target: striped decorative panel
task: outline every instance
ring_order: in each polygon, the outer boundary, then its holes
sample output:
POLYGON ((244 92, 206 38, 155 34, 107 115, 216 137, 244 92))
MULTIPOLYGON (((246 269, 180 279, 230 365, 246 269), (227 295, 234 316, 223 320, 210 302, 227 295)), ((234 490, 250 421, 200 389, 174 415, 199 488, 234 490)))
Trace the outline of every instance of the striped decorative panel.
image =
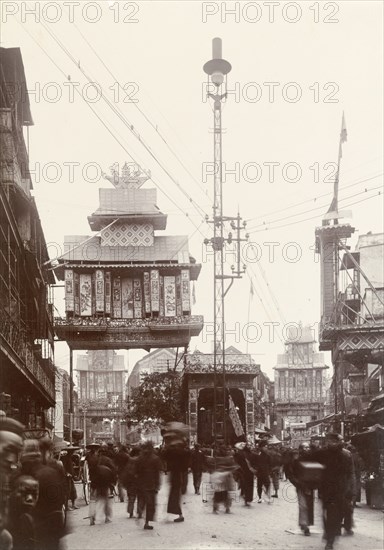
POLYGON ((121 284, 122 306, 122 317, 131 319, 134 317, 134 313, 133 286, 133 280, 130 278, 123 278, 121 284))
POLYGON ((121 284, 120 277, 117 277, 113 279, 113 317, 117 318, 121 318, 121 284))
POLYGON ((159 313, 160 317, 164 317, 164 276, 160 275, 159 278, 159 293, 160 297, 159 302, 159 313))
POLYGON ((89 397, 91 400, 95 398, 94 381, 94 374, 91 370, 91 372, 89 372, 89 397))
POLYGON ((181 275, 177 275, 176 278, 176 315, 182 315, 182 310, 181 291, 181 275))
POLYGON ((74 310, 74 287, 73 274, 73 270, 65 270, 65 310, 69 312, 73 312, 74 310))
POLYGON ((175 276, 164 276, 164 301, 165 317, 172 317, 176 315, 176 291, 175 276))
POLYGON ((78 273, 74 272, 73 278, 74 282, 74 309, 75 315, 80 315, 80 277, 78 273))
POLYGON ((90 274, 80 274, 80 312, 81 316, 92 316, 92 278, 90 274))
POLYGON ((142 318, 142 297, 141 280, 139 279, 134 279, 133 283, 134 293, 134 317, 137 318, 142 318))
POLYGON ((149 272, 144 272, 143 276, 144 282, 143 284, 144 288, 144 305, 145 313, 149 313, 151 312, 150 291, 150 276, 149 272))
POLYGON ((108 315, 112 314, 111 313, 111 273, 109 272, 105 272, 105 313, 108 315))
POLYGON ((91 305, 92 315, 94 315, 96 311, 96 277, 95 273, 92 273, 91 276, 91 305))
POLYGON ((190 300, 190 281, 189 270, 181 270, 181 284, 182 306, 182 311, 186 313, 189 313, 191 309, 190 300))
POLYGON ((151 270, 150 274, 151 284, 151 308, 152 312, 159 312, 159 271, 157 270, 151 270))
POLYGON ((104 296, 105 292, 104 277, 104 272, 101 270, 96 270, 95 274, 96 276, 96 293, 95 291, 96 299, 96 311, 99 312, 104 312, 104 296))

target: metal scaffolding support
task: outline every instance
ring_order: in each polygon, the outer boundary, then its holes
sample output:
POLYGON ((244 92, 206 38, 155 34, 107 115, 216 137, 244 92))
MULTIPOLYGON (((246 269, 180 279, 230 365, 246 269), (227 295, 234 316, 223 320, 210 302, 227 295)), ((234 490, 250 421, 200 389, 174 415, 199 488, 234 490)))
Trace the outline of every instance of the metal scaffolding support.
POLYGON ((210 239, 205 239, 204 244, 212 246, 214 253, 214 348, 213 352, 214 358, 214 392, 213 415, 214 440, 222 439, 226 444, 227 440, 226 426, 227 410, 227 400, 225 362, 225 297, 235 278, 240 278, 245 270, 245 266, 240 267, 240 242, 248 239, 240 239, 240 232, 246 226, 245 222, 240 226, 241 219, 239 213, 236 218, 223 216, 222 160, 222 102, 227 97, 226 86, 226 76, 231 70, 231 64, 222 58, 222 42, 220 38, 214 38, 212 44, 213 59, 204 64, 203 69, 208 76, 208 91, 210 83, 215 86, 215 93, 208 92, 207 96, 213 101, 214 125, 214 191, 213 220, 206 220, 213 225, 214 236, 210 239), (224 275, 224 246, 233 242, 237 244, 237 258, 236 267, 232 265, 232 275, 224 275), (225 221, 230 221, 232 229, 237 231, 235 240, 230 232, 227 237, 224 236, 224 225, 225 221), (230 280, 229 286, 225 289, 224 279, 230 280), (237 220, 237 227, 234 221, 237 220))

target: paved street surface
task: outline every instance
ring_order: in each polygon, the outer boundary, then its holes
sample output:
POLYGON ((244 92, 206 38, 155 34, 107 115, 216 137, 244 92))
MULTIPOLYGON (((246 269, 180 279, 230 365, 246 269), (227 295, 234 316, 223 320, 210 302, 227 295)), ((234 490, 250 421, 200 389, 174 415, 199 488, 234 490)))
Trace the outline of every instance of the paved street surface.
MULTIPOLYGON (((325 544, 322 538, 322 527, 319 504, 316 504, 315 521, 311 537, 305 537, 297 528, 298 507, 294 487, 288 482, 281 482, 279 499, 274 499, 272 504, 253 502, 250 508, 245 507, 242 501, 234 502, 229 516, 222 511, 217 515, 213 514, 211 504, 202 502, 202 497, 194 494, 191 475, 189 478, 188 490, 183 500, 184 523, 173 524, 175 516, 166 514, 168 489, 167 476, 163 476, 161 489, 158 496, 157 518, 153 531, 143 531, 144 520, 128 519, 126 511, 126 503, 114 502, 113 523, 104 524, 104 518, 97 518, 97 525, 90 527, 88 518, 88 509, 80 497, 77 503, 80 509, 69 512, 69 516, 72 532, 65 537, 63 545, 67 550, 170 549, 263 549, 323 549, 325 544)), ((369 509, 364 503, 355 511, 355 536, 341 536, 335 544, 335 550, 383 550, 383 515, 381 511, 369 509)), ((209 482, 209 476, 204 473, 203 482, 209 482)), ((81 485, 77 485, 78 493, 81 494, 81 485)))

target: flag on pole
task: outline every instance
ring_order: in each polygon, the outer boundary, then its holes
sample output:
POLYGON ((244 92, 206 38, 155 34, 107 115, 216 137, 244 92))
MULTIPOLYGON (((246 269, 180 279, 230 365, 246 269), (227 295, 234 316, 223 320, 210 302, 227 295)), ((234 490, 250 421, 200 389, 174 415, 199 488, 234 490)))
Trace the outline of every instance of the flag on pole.
POLYGON ((341 128, 339 145, 338 162, 337 169, 335 177, 334 186, 334 193, 332 201, 330 206, 327 212, 326 219, 330 218, 329 214, 332 213, 335 220, 338 216, 338 191, 340 170, 340 166, 342 155, 342 144, 347 141, 347 132, 344 113, 343 111, 342 120, 342 124, 341 128))
POLYGON ((240 436, 244 435, 244 431, 239 415, 235 406, 232 398, 230 394, 229 396, 229 415, 235 432, 236 436, 240 437, 240 436))

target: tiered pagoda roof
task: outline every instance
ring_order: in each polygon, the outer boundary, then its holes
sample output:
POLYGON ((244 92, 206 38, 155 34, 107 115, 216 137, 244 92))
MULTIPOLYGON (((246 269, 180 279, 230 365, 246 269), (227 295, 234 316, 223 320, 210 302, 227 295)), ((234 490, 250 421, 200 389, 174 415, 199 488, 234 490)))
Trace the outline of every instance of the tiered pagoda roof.
POLYGON ((66 340, 73 349, 100 349, 168 347, 187 346, 191 337, 200 333, 203 325, 203 317, 191 315, 190 282, 197 280, 202 266, 189 254, 188 236, 158 236, 154 231, 166 229, 167 216, 160 211, 156 204, 157 190, 140 188, 148 178, 147 174, 132 170, 125 164, 120 177, 117 169, 113 169, 113 177, 104 176, 114 185, 115 189, 99 189, 99 207, 88 219, 91 229, 98 232, 95 236, 75 235, 65 237, 64 253, 59 259, 59 265, 56 269, 57 276, 66 282, 66 318, 56 318, 56 331, 60 339, 66 340))

